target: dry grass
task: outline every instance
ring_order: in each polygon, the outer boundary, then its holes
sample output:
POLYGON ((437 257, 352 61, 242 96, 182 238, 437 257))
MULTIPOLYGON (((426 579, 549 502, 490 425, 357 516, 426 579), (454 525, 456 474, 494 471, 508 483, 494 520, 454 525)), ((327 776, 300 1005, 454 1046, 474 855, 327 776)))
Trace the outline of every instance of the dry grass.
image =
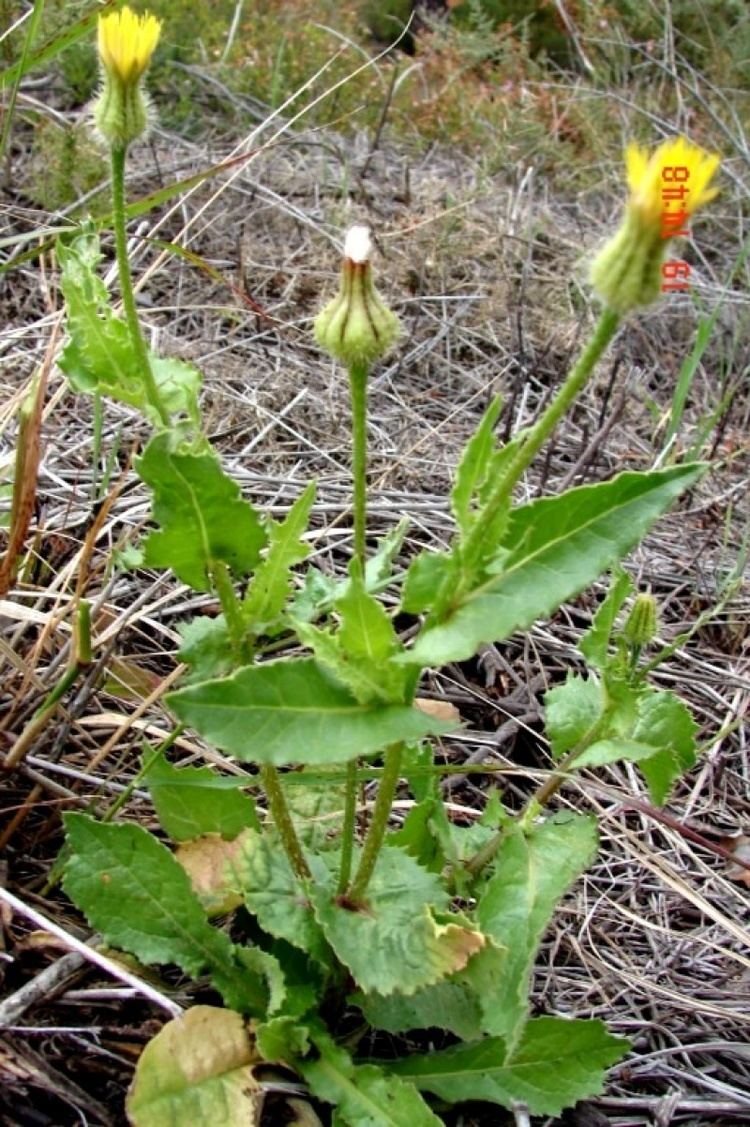
MULTIPOLYGON (((596 187, 565 199, 522 163, 490 174, 483 160, 439 148, 418 156, 386 140, 372 153, 368 138, 288 131, 243 166, 134 228, 133 252, 145 321, 159 351, 192 358, 204 372, 208 430, 248 498, 274 513, 283 512, 312 476, 320 480, 312 543, 317 566, 340 573, 350 548, 348 407, 345 382, 310 342, 310 317, 335 283, 341 229, 356 219, 373 224, 381 247, 380 284, 402 316, 406 331, 397 353, 371 380, 372 535, 388 531, 405 512, 412 521, 405 552, 446 543, 451 531, 445 493, 457 456, 492 394, 503 392, 507 432, 529 423, 560 379, 590 321, 584 266, 619 198, 615 165, 604 163, 596 187), (147 242, 145 235, 181 242, 221 273, 223 283, 147 242)), ((750 761, 744 718, 750 685, 746 627, 750 598, 743 584, 720 607, 721 591, 739 559, 748 518, 748 291, 724 287, 737 252, 748 180, 747 144, 739 131, 729 163, 729 185, 710 227, 698 235, 695 292, 707 311, 723 300, 717 330, 692 388, 678 441, 686 448, 720 398, 716 385, 737 385, 729 408, 703 448, 715 458, 712 471, 631 557, 628 570, 659 599, 665 644, 704 619, 655 675, 687 698, 701 727, 703 755, 662 816, 650 809, 639 778, 628 768, 607 768, 566 787, 558 802, 599 814, 604 839, 598 862, 567 899, 546 941, 533 1001, 538 1010, 602 1018, 635 1041, 636 1054, 612 1073, 606 1094, 565 1123, 708 1124, 750 1121, 750 966, 746 885, 732 878, 721 843, 748 828, 750 761)), ((166 736, 172 722, 158 702, 171 681, 180 620, 210 607, 208 599, 160 576, 111 569, 111 550, 139 540, 148 503, 127 463, 147 432, 127 408, 107 404, 103 420, 103 461, 114 452, 112 487, 102 508, 91 507, 103 468, 92 469, 92 404, 68 392, 54 368, 44 408, 36 511, 19 579, 0 607, 0 741, 12 749, 70 658, 72 611, 80 594, 93 599, 94 660, 2 783, 7 892, 22 901, 6 904, 2 1060, 9 1095, 1 1098, 8 1123, 75 1123, 120 1123, 122 1091, 144 1041, 175 1006, 189 1004, 192 988, 167 978, 128 976, 119 963, 97 962, 89 946, 67 955, 68 937, 91 938, 49 875, 60 841, 60 809, 106 809, 134 776, 143 739, 166 736)), ((596 604, 590 592, 547 622, 461 666, 431 674, 422 690, 459 706, 467 727, 440 748, 441 761, 478 767, 450 789, 454 817, 476 818, 494 784, 511 805, 527 794, 547 764, 540 723, 541 693, 577 661, 575 646, 596 604)), ((677 297, 627 324, 589 391, 523 486, 527 496, 649 465, 660 455, 678 369, 696 329, 696 307, 677 297)), ((47 257, 6 274, 1 295, 7 325, 0 341, 5 396, 0 411, 0 462, 13 447, 18 407, 61 319, 54 263, 47 257)), ((130 168, 130 192, 134 197, 206 166, 207 150, 158 131, 130 168)), ((187 734, 176 743, 183 756, 237 768, 187 734)), ((123 814, 153 825, 147 794, 135 789, 123 814)), ((39 222, 21 200, 5 199, 9 225, 39 222)), ((475 1109, 460 1123, 498 1124, 497 1112, 475 1109)), ((210 161, 231 155, 217 143, 210 161)), ((236 152, 258 146, 250 134, 236 152)))

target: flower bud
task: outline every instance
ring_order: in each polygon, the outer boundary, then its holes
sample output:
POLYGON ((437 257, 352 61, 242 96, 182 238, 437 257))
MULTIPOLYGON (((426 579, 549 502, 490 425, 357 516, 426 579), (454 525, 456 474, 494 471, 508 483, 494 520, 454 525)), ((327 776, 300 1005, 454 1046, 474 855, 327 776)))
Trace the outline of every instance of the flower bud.
POLYGON ((150 14, 138 15, 126 6, 120 10, 98 17, 98 51, 102 69, 103 87, 94 108, 94 115, 98 129, 107 142, 114 148, 123 149, 144 132, 148 123, 149 104, 141 82, 159 38, 161 27, 160 21, 150 14))
POLYGON ((657 630, 657 603, 651 592, 638 594, 623 628, 623 637, 632 646, 641 648, 650 644, 656 636, 657 630))
POLYGON ((345 242, 340 288, 338 294, 319 313, 314 324, 314 333, 316 341, 333 356, 348 366, 359 364, 369 364, 385 355, 399 335, 400 329, 398 318, 385 304, 374 286, 370 261, 372 245, 368 228, 363 226, 353 226, 348 231, 345 242))

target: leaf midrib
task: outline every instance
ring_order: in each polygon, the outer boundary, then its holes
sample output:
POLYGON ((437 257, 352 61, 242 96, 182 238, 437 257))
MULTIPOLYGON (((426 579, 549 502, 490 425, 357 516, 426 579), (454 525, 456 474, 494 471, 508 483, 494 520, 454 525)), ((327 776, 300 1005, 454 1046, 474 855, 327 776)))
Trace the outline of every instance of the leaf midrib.
POLYGON ((579 524, 570 532, 556 537, 547 541, 533 552, 518 559, 513 565, 497 575, 494 575, 471 591, 462 602, 462 606, 467 606, 474 600, 484 594, 493 594, 492 588, 502 583, 520 569, 539 561, 539 557, 569 540, 573 539, 602 521, 608 520, 618 512, 640 502, 679 478, 676 474, 672 478, 661 478, 658 483, 620 504, 613 503, 610 508, 597 514, 583 524, 579 524))

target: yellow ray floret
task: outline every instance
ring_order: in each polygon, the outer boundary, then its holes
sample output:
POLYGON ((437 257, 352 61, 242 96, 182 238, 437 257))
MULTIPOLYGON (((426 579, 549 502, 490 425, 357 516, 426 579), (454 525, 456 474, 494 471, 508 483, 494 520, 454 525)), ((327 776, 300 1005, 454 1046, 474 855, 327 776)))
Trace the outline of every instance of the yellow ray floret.
POLYGON ((683 186, 685 190, 679 201, 679 208, 687 218, 716 196, 718 188, 708 186, 720 164, 720 157, 710 154, 682 137, 663 142, 651 155, 635 143, 629 145, 625 154, 627 177, 630 190, 630 206, 644 222, 658 226, 665 210, 677 210, 677 196, 673 195, 669 205, 665 207, 665 191, 683 186))
POLYGON ((161 22, 151 14, 136 15, 127 5, 120 10, 100 17, 98 23, 98 48, 101 61, 106 71, 127 84, 137 82, 147 68, 160 36, 161 22))
POLYGON ((620 227, 595 256, 591 266, 590 279, 599 297, 612 310, 624 314, 635 308, 652 304, 664 290, 663 278, 677 276, 664 274, 665 258, 672 239, 689 235, 688 223, 697 210, 714 198, 719 189, 710 185, 721 161, 718 156, 707 152, 683 138, 679 137, 664 142, 650 154, 633 142, 626 148, 625 159, 630 195, 620 227))

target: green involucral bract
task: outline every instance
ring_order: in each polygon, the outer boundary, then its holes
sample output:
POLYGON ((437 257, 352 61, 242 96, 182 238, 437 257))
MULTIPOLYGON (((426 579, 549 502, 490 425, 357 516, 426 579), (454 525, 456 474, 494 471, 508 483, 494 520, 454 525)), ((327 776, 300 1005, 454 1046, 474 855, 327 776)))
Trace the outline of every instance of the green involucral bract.
POLYGON ((355 247, 352 258, 345 252, 342 264, 339 292, 318 315, 314 324, 315 337, 320 346, 347 366, 365 366, 384 356, 396 341, 400 331, 398 318, 384 303, 374 284, 369 258, 371 250, 367 228, 351 228, 346 242, 355 235, 355 247))

